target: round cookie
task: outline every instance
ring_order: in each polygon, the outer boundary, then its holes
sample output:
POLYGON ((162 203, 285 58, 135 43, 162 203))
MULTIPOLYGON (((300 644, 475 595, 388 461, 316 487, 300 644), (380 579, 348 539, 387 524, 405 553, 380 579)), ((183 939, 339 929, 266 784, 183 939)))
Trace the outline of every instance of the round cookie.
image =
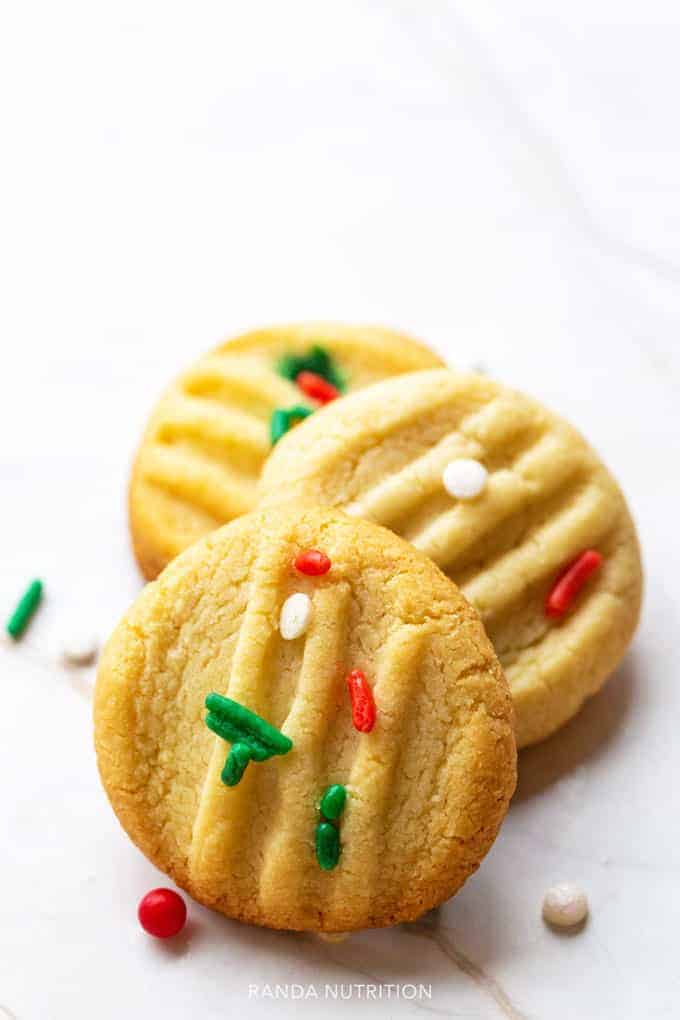
POLYGON ((442 365, 441 359, 409 336, 379 327, 311 323, 258 330, 233 338, 199 360, 165 391, 150 418, 133 467, 129 495, 130 528, 135 554, 144 575, 152 580, 171 559, 198 538, 254 507, 256 487, 261 468, 272 446, 272 414, 298 407, 316 410, 320 401, 302 391, 294 380, 303 357, 317 372, 320 366, 343 393, 398 374, 442 365), (312 352, 320 347, 328 357, 325 370, 323 356, 312 352))
POLYGON ((623 497, 614 479, 577 431, 535 401, 484 377, 434 370, 379 384, 325 409, 282 441, 266 464, 261 483, 262 506, 275 506, 291 499, 300 507, 310 503, 332 505, 387 526, 429 555, 454 580, 479 612, 509 680, 516 707, 518 747, 542 740, 573 716, 619 662, 635 630, 640 608, 642 573, 636 532, 623 497), (546 601, 564 569, 588 549, 604 557, 598 570, 596 554, 577 568, 581 591, 571 591, 573 576, 565 581, 549 606, 546 601), (596 570, 585 582, 586 568, 596 570))
POLYGON ((95 737, 100 773, 112 805, 127 833, 152 862, 201 902, 234 918, 275 928, 332 932, 389 925, 416 917, 452 895, 479 864, 495 837, 514 789, 516 760, 512 702, 504 676, 475 610, 429 559, 387 530, 328 508, 298 512, 288 509, 245 515, 194 544, 149 584, 116 629, 102 654, 95 695, 95 737), (279 630, 282 607, 297 592, 308 595, 313 608, 304 635, 286 641, 279 630), (226 742, 206 726, 206 696, 211 726, 219 731, 222 711, 234 713, 226 742), (240 705, 263 720, 265 751, 257 757, 256 726, 240 705), (254 749, 242 775, 237 745, 242 740, 254 749), (331 559, 329 564, 299 555, 317 549, 331 559), (366 688, 375 711, 374 724, 366 710, 366 688))

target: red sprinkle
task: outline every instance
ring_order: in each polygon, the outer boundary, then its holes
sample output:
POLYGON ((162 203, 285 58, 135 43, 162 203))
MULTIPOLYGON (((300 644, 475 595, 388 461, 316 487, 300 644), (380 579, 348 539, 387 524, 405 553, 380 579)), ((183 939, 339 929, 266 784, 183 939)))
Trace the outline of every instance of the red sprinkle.
POLYGON ((301 573, 312 576, 319 576, 327 573, 331 567, 331 561, 326 554, 317 550, 308 550, 299 554, 294 561, 295 569, 301 573))
POLYGON ((588 580, 601 566, 604 558, 597 550, 587 550, 582 553, 559 575, 555 584, 546 599, 545 610, 548 616, 555 619, 562 617, 568 610, 573 602, 588 580))
POLYGON ((330 402, 336 399, 340 396, 340 392, 334 385, 318 374, 308 371, 301 371, 296 378, 296 382, 301 391, 311 398, 316 400, 323 404, 330 402))
POLYGON ((185 902, 179 894, 172 890, 164 888, 157 888, 147 893, 140 902, 138 908, 138 918, 141 925, 148 934, 158 938, 166 938, 171 937, 179 933, 185 925, 187 914, 185 902))
POLYGON ((354 670, 347 676, 347 682, 352 708, 352 720, 354 726, 359 732, 368 733, 373 729, 376 717, 376 709, 372 691, 365 675, 361 670, 354 670))

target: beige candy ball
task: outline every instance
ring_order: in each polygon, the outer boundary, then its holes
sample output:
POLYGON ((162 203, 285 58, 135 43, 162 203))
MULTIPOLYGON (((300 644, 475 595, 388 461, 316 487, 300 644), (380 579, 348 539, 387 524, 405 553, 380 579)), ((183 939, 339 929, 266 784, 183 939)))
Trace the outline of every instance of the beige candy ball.
POLYGON ((577 884, 570 882, 562 882, 554 885, 546 893, 543 902, 542 912, 544 920, 551 925, 562 928, 569 928, 574 927, 584 922, 589 912, 588 900, 584 891, 577 884))

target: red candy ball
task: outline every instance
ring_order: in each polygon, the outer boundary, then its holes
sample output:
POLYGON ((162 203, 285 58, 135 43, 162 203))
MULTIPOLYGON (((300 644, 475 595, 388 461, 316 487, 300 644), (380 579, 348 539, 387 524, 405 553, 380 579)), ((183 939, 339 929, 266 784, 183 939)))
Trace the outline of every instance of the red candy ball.
POLYGON ((307 550, 297 556, 294 562, 295 569, 301 573, 311 576, 319 576, 328 572, 331 567, 331 561, 326 554, 317 550, 307 550))
POLYGON ((141 925, 148 934, 158 938, 169 938, 179 933, 185 925, 187 914, 185 902, 179 894, 172 890, 164 888, 158 888, 147 893, 139 903, 138 912, 138 918, 141 925))

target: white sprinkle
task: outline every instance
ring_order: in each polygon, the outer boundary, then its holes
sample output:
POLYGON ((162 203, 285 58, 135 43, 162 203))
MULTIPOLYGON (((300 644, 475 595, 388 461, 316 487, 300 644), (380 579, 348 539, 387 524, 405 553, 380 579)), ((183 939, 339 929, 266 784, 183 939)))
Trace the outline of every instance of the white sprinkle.
POLYGON ((306 594, 298 592, 290 596, 283 605, 281 610, 279 626, 282 637, 286 640, 292 640, 304 634, 308 628, 312 612, 312 602, 306 594))
POLYGON ((484 465, 473 459, 462 458, 451 462, 447 465, 443 473, 443 483, 446 490, 454 497, 461 500, 473 499, 482 492, 487 482, 488 472, 484 465))
POLYGON ((585 892, 576 884, 569 882, 563 882, 555 885, 548 890, 543 901, 543 917, 546 922, 559 928, 572 928, 582 923, 587 917, 589 910, 588 902, 585 892))
POLYGON ((61 651, 61 658, 64 663, 71 666, 84 666, 92 664, 97 656, 99 645, 97 637, 89 634, 75 634, 67 640, 62 642, 61 651))

